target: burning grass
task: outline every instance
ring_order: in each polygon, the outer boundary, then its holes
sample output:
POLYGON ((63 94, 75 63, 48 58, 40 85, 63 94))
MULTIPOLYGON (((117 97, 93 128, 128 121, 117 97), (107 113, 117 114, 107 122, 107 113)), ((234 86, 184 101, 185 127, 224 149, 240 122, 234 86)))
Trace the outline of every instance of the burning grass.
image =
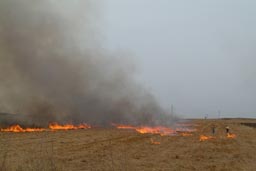
POLYGON ((150 171, 154 170, 173 171, 179 170, 183 171, 200 170, 210 170, 236 171, 240 170, 251 171, 255 170, 256 150, 255 146, 256 142, 256 130, 246 126, 240 125, 239 121, 233 120, 195 120, 192 122, 197 124, 195 132, 184 132, 192 135, 186 136, 173 135, 163 136, 160 134, 140 133, 133 129, 94 128, 88 129, 76 129, 72 131, 51 131, 35 132, 19 134, 0 132, 0 170, 13 171, 17 170, 21 171, 40 170, 61 170, 65 171, 80 170, 96 170, 100 171, 117 170, 122 170, 127 171, 131 170, 140 171, 150 171), (227 124, 230 128, 230 134, 237 136, 234 138, 228 138, 225 129, 227 124), (202 142, 199 139, 201 135, 216 137, 202 142), (214 123, 216 127, 216 131, 213 136, 211 132, 211 125, 214 123))
POLYGON ((200 135, 200 137, 199 141, 204 141, 208 140, 215 139, 215 137, 211 136, 200 135))
POLYGON ((193 125, 189 125, 181 124, 181 123, 173 126, 173 129, 172 127, 158 126, 137 126, 127 125, 115 124, 111 124, 114 126, 118 129, 127 129, 134 130, 139 133, 144 134, 157 134, 163 136, 170 136, 177 135, 186 136, 190 136, 194 135, 192 133, 196 131, 196 130, 193 125))
POLYGON ((232 138, 230 139, 236 138, 236 135, 231 133, 227 133, 227 138, 232 138))
POLYGON ((20 132, 41 132, 46 130, 47 129, 39 128, 23 128, 19 125, 12 125, 14 126, 10 126, 10 127, 5 129, 1 129, 1 132, 17 132, 15 133, 20 132))
POLYGON ((49 126, 50 129, 53 130, 72 130, 83 129, 87 129, 91 128, 91 126, 87 124, 80 124, 76 126, 77 125, 70 124, 66 124, 62 125, 57 123, 50 123, 49 126))
POLYGON ((55 122, 54 123, 50 123, 48 128, 23 128, 19 125, 13 125, 7 128, 4 128, 0 129, 1 132, 13 132, 17 133, 26 132, 34 132, 51 131, 68 130, 74 130, 83 129, 87 129, 91 128, 91 126, 87 124, 81 124, 77 125, 69 124, 59 124, 55 122))

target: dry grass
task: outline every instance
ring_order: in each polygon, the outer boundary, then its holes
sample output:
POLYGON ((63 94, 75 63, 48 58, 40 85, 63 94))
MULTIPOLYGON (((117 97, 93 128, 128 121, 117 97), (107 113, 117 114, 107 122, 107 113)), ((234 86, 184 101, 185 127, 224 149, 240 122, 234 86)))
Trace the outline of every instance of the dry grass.
POLYGON ((204 171, 208 170, 213 171, 254 171, 256 168, 256 129, 238 124, 241 122, 256 122, 255 120, 244 120, 234 119, 232 120, 194 120, 193 122, 198 124, 198 131, 192 136, 187 137, 177 136, 162 137, 157 135, 143 135, 127 130, 105 129, 97 129, 69 131, 31 133, 0 133, 0 170, 5 171, 56 171, 60 170, 73 171, 105 171, 172 171, 195 170, 204 171), (211 135, 211 128, 212 124, 216 124, 216 139, 199 143, 199 134, 211 135), (231 128, 231 132, 237 135, 237 139, 227 139, 225 136, 225 126, 227 125, 231 128), (160 146, 151 144, 151 138, 155 141, 161 142, 160 146))

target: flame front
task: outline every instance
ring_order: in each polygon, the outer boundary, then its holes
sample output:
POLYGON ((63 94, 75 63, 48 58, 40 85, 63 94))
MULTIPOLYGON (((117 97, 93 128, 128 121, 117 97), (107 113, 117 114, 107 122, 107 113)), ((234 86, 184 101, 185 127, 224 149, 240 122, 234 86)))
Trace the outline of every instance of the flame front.
POLYGON ((83 129, 87 129, 92 127, 86 124, 81 124, 77 126, 71 124, 67 124, 61 125, 57 123, 50 123, 49 126, 50 129, 53 130, 72 130, 83 129))
POLYGON ((170 128, 160 126, 158 127, 141 126, 139 127, 129 125, 125 125, 111 124, 114 126, 119 129, 132 129, 138 132, 138 133, 145 134, 149 133, 152 134, 160 134, 162 136, 167 135, 171 135, 176 133, 176 131, 170 128))
POLYGON ((190 133, 195 131, 195 129, 191 129, 185 128, 186 129, 180 128, 172 129, 172 128, 161 126, 150 127, 148 126, 137 126, 125 125, 111 124, 114 126, 119 129, 130 129, 134 130, 139 133, 144 134, 158 134, 162 136, 173 135, 178 135, 176 134, 183 136, 191 136, 194 134, 190 133))
POLYGON ((214 139, 216 137, 210 136, 201 135, 200 137, 200 141, 204 141, 214 139))
POLYGON ((152 134, 160 134, 161 136, 170 135, 176 134, 176 131, 170 128, 164 127, 138 127, 140 128, 136 128, 135 130, 140 133, 143 134, 149 133, 152 134))
POLYGON ((5 129, 1 129, 1 132, 41 132, 46 130, 42 128, 23 128, 19 125, 14 125, 10 127, 5 129))
POLYGON ((1 132, 17 132, 15 133, 24 132, 39 132, 53 130, 69 130, 86 129, 90 128, 92 127, 86 124, 81 124, 76 126, 71 124, 59 125, 61 124, 56 123, 52 123, 50 124, 49 125, 49 129, 41 128, 23 128, 19 125, 15 125, 8 127, 10 128, 0 129, 1 132))
POLYGON ((182 132, 182 133, 179 134, 186 137, 187 136, 193 136, 193 134, 191 133, 186 132, 182 132))

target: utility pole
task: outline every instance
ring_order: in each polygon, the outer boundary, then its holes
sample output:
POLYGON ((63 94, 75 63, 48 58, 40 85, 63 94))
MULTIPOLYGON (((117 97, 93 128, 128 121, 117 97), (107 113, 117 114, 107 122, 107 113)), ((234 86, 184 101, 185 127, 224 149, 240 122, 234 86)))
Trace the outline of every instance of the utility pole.
POLYGON ((222 111, 218 110, 218 117, 220 120, 221 116, 221 112, 222 111))
POLYGON ((205 114, 205 120, 208 119, 208 114, 205 114))
POLYGON ((171 108, 171 115, 174 115, 174 107, 172 103, 171 108))

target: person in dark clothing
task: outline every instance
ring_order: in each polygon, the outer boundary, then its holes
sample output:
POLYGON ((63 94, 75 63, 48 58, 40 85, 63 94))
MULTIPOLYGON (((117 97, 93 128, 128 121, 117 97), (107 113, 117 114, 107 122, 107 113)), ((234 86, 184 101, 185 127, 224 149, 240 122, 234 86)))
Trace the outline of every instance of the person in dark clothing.
POLYGON ((226 133, 227 135, 230 131, 230 129, 227 125, 226 129, 226 133))
POLYGON ((212 127, 212 134, 214 135, 216 131, 216 126, 214 124, 212 127))

